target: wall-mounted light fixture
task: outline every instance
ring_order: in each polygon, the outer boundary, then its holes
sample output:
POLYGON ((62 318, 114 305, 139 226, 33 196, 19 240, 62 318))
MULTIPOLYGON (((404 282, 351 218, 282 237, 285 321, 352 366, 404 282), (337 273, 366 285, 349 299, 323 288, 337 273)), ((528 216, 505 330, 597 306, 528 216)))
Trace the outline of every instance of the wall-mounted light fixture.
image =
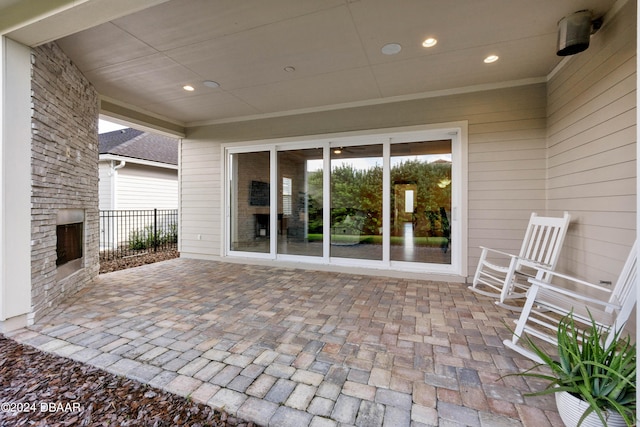
POLYGON ((602 18, 593 19, 592 12, 588 10, 584 10, 576 12, 561 19, 558 24, 557 56, 565 56, 577 54, 589 48, 590 36, 596 32, 602 26, 602 18))

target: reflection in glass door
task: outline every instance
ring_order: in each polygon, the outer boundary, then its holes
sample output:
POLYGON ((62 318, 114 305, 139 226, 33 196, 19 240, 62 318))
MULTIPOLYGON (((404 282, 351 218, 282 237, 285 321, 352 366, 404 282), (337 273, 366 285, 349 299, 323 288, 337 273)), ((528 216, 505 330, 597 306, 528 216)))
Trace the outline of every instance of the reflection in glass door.
POLYGON ((266 253, 270 252, 270 152, 261 152, 237 153, 230 155, 230 250, 235 251, 266 253))
POLYGON ((382 230, 383 188, 383 145, 352 146, 331 149, 330 204, 330 230, 331 236, 330 257, 376 260, 382 260, 383 250, 382 230))
POLYGON ((452 182, 451 167, 451 140, 434 141, 392 144, 390 164, 391 168, 391 238, 390 257, 392 261, 399 261, 444 264, 451 264, 451 186, 452 182))
POLYGON ((278 177, 280 184, 278 206, 278 254, 313 256, 322 257, 323 251, 323 152, 321 148, 279 151, 277 156, 278 164, 278 177))

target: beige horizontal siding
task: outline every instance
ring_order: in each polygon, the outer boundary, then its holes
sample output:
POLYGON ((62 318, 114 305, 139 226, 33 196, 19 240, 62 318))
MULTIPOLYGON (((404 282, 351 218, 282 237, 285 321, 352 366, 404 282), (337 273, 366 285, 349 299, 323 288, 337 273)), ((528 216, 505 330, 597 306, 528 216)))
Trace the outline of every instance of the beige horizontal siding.
POLYGON ((181 158, 181 200, 180 219, 181 223, 180 238, 180 252, 186 256, 220 256, 222 212, 220 174, 222 163, 221 165, 220 144, 196 142, 186 139, 181 142, 180 154, 181 158))
POLYGON ((476 181, 469 183, 469 193, 472 195, 476 193, 483 194, 482 198, 485 197, 493 192, 499 192, 504 196, 508 194, 502 192, 509 191, 524 192, 540 190, 545 191, 544 183, 542 183, 536 180, 511 180, 509 181, 476 181))
MULTIPOLYGON (((478 135, 474 135, 472 143, 469 147, 469 153, 480 156, 492 156, 504 152, 506 147, 517 156, 516 151, 527 152, 540 150, 540 146, 546 144, 546 139, 539 137, 542 132, 538 130, 535 135, 525 136, 519 140, 510 138, 502 140, 498 140, 499 135, 493 133, 493 138, 486 142, 481 141, 478 135)), ((491 134, 487 137, 491 138, 491 134)))
MULTIPOLYGON (((554 189, 554 198, 560 200, 566 200, 569 204, 571 200, 582 200, 597 199, 596 202, 607 200, 611 201, 615 198, 623 198, 627 196, 635 197, 635 177, 623 179, 610 180, 608 176, 599 181, 591 183, 583 183, 554 189)), ((633 205, 627 206, 627 200, 621 200, 620 209, 627 210, 630 208, 634 211, 633 205)))
MULTIPOLYGON (((592 113, 585 117, 581 117, 578 121, 565 123, 561 129, 559 124, 549 129, 550 148, 552 149, 549 155, 553 156, 557 150, 564 148, 556 146, 565 141, 572 141, 576 142, 576 136, 582 137, 582 144, 594 138, 591 132, 607 133, 607 131, 612 132, 618 129, 611 127, 610 121, 618 116, 634 109, 635 107, 635 95, 633 87, 627 89, 632 91, 623 97, 612 98, 605 108, 599 108, 602 106, 589 106, 592 113)), ((570 146, 564 149, 572 149, 570 146)))
POLYGON ((519 181, 522 180, 540 180, 540 170, 536 169, 519 170, 518 173, 514 173, 513 170, 505 170, 493 171, 489 170, 478 172, 480 171, 473 172, 473 179, 470 179, 470 182, 500 181, 509 180, 519 181))
POLYGON ((603 161, 607 161, 611 164, 620 164, 631 158, 620 156, 621 153, 615 151, 633 149, 635 145, 635 126, 629 126, 629 120, 633 120, 630 114, 623 115, 627 120, 624 127, 613 130, 610 128, 605 132, 590 133, 589 138, 584 138, 581 144, 576 144, 577 137, 566 140, 566 145, 571 145, 572 147, 562 151, 558 150, 550 150, 549 167, 564 169, 572 164, 581 165, 576 167, 583 170, 592 169, 594 164, 598 167, 607 166, 599 163, 603 161), (577 162, 577 160, 583 160, 587 162, 591 160, 591 164, 587 163, 577 162))

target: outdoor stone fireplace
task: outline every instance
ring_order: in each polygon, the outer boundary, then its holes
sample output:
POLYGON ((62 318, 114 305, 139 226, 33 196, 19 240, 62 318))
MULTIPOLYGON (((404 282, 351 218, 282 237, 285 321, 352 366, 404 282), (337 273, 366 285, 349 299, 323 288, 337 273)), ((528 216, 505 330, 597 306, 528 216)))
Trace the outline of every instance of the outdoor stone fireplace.
POLYGON ((99 105, 97 93, 77 68, 54 42, 32 49, 32 76, 31 81, 32 103, 31 177, 32 181, 31 208, 31 311, 28 321, 32 324, 68 297, 84 287, 97 277, 99 269, 98 151, 98 133, 97 128, 99 105))

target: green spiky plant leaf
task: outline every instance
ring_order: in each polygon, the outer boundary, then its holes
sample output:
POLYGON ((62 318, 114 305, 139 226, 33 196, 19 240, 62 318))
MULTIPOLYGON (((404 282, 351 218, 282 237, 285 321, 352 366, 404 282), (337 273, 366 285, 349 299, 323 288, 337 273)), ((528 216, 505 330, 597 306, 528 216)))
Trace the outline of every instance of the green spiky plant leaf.
POLYGON ((631 343, 629 336, 622 338, 619 331, 613 331, 614 335, 609 345, 605 345, 607 336, 590 315, 591 325, 583 330, 576 325, 572 312, 559 321, 557 336, 557 360, 547 353, 527 336, 524 338, 531 349, 543 362, 522 373, 510 374, 531 377, 548 381, 548 386, 543 390, 529 395, 541 395, 566 391, 586 402, 590 405, 579 420, 579 426, 589 414, 595 412, 604 425, 607 426, 605 412, 609 410, 619 413, 630 427, 636 424, 636 345, 631 343), (541 366, 547 366, 551 371, 551 376, 534 371, 541 366))

